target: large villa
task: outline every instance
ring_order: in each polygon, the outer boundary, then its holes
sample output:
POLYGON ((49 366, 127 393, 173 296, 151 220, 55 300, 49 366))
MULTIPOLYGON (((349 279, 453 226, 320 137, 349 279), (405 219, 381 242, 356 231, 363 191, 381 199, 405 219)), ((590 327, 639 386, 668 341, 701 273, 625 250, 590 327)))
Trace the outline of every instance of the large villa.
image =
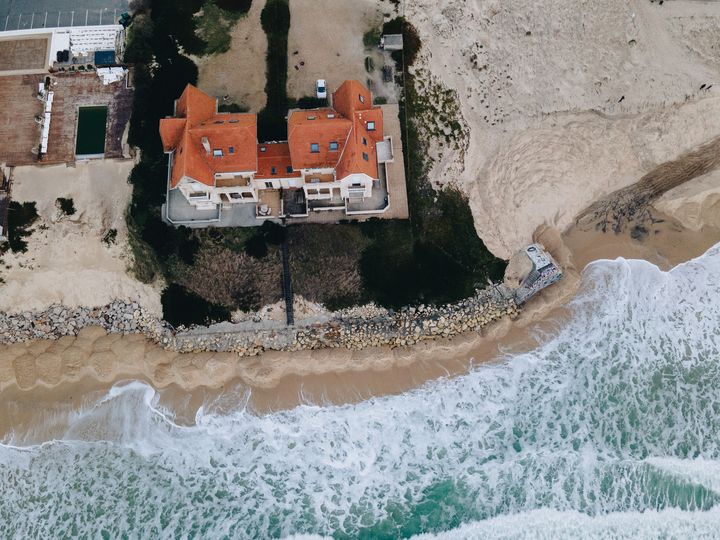
POLYGON ((317 213, 341 213, 345 219, 383 214, 390 206, 386 166, 394 161, 392 137, 384 133, 383 107, 373 105, 371 92, 359 82, 352 80, 343 83, 332 95, 331 107, 290 110, 288 117, 288 140, 281 142, 257 142, 257 115, 247 113, 219 113, 216 99, 189 84, 176 102, 174 116, 160 120, 160 130, 164 149, 169 156, 167 220, 177 224, 219 224, 222 213, 240 210, 248 218, 227 225, 258 225, 264 220, 300 220, 317 213), (172 205, 184 207, 183 218, 171 217, 172 205))

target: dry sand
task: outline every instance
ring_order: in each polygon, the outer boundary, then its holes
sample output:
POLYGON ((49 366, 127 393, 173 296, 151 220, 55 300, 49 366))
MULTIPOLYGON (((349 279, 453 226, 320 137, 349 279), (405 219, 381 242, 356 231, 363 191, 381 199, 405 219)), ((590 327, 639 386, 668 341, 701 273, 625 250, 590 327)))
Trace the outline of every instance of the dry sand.
POLYGON ((198 87, 205 92, 220 99, 219 104, 223 103, 223 96, 229 96, 225 103, 234 103, 248 107, 250 112, 257 113, 265 106, 266 100, 265 92, 266 70, 267 40, 260 23, 260 14, 265 5, 265 0, 254 0, 248 13, 237 21, 231 32, 231 49, 224 53, 192 58, 199 70, 198 87))
POLYGON ((162 314, 158 291, 135 280, 126 271, 132 259, 127 244, 125 213, 131 195, 131 185, 126 181, 134 162, 127 160, 94 160, 70 166, 61 165, 40 167, 28 166, 14 168, 11 198, 18 202, 36 202, 39 219, 33 227, 33 234, 27 239, 28 249, 26 253, 7 253, 3 256, 0 274, 4 281, 0 286, 0 311, 11 313, 29 310, 41 310, 56 302, 71 307, 98 307, 117 299, 127 299, 139 302, 154 314, 162 314), (72 217, 63 215, 55 204, 58 197, 72 198, 76 212, 72 217), (116 243, 108 245, 101 240, 109 229, 117 230, 116 243))
POLYGON ((352 0, 352 2, 333 0, 292 0, 290 4, 291 22, 288 38, 288 97, 299 98, 305 96, 314 96, 316 79, 326 79, 330 93, 334 91, 345 79, 356 79, 364 83, 367 76, 364 65, 365 52, 363 42, 363 33, 382 25, 383 13, 393 11, 386 2, 374 0, 352 0))
POLYGON ((700 87, 717 82, 720 65, 715 52, 720 15, 720 4, 679 0, 660 5, 643 0, 419 0, 405 3, 407 17, 417 28, 424 45, 418 68, 457 93, 462 119, 470 130, 457 147, 433 143, 430 153, 436 160, 430 177, 442 183, 457 182, 468 192, 478 232, 493 253, 506 259, 528 242, 535 228, 545 223, 563 230, 577 213, 599 197, 634 182, 651 169, 720 134, 716 119, 720 110, 720 82, 708 90, 700 87))

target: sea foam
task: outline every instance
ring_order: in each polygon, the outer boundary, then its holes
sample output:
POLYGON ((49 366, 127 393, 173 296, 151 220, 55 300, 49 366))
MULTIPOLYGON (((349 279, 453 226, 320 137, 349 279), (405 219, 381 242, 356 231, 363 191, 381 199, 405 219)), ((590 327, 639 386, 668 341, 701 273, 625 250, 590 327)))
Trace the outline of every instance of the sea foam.
POLYGON ((258 416, 245 408, 221 415, 200 409, 194 426, 178 426, 170 412, 159 407, 156 392, 141 382, 117 385, 107 395, 75 413, 64 436, 41 445, 23 445, 20 434, 0 447, 0 520, 9 536, 59 536, 62 532, 83 535, 158 537, 275 537, 297 535, 391 537, 430 533, 448 537, 539 536, 566 537, 611 535, 658 528, 694 535, 719 525, 720 470, 720 247, 716 249, 667 273, 644 261, 598 261, 584 270, 582 291, 571 304, 572 318, 536 349, 478 369, 464 376, 434 382, 399 396, 382 397, 347 406, 301 406, 289 411, 258 416), (678 529, 662 528, 675 519, 678 529))

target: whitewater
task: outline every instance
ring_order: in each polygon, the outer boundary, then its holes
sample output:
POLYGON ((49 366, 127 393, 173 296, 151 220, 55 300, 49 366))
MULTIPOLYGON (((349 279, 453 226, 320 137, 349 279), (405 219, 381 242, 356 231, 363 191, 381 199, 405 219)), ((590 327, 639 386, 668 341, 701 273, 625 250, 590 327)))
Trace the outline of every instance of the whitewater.
POLYGON ((584 269, 582 289, 570 305, 571 316, 530 352, 505 357, 462 376, 435 381, 413 391, 343 406, 304 405, 287 411, 261 415, 245 407, 220 413, 207 406, 198 409, 194 425, 178 425, 171 411, 160 407, 156 391, 140 381, 115 385, 105 396, 61 418, 50 414, 46 422, 67 422, 67 432, 56 440, 28 443, 28 433, 10 433, 0 446, 0 533, 3 537, 258 538, 296 536, 348 538, 570 538, 715 537, 720 524, 720 245, 668 272, 639 260, 596 261, 584 269))

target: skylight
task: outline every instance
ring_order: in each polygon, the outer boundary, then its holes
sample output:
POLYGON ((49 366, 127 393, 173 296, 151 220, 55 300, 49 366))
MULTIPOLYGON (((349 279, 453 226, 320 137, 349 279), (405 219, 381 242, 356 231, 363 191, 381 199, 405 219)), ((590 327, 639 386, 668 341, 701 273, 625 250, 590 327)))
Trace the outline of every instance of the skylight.
POLYGON ((334 141, 333 141, 329 143, 329 149, 332 151, 337 151, 339 147, 338 142, 334 141))
POLYGON ((223 152, 222 149, 214 149, 213 152, 213 156, 216 157, 221 157, 223 156, 223 152))
POLYGON ((368 121, 367 124, 367 130, 370 131, 374 131, 375 129, 375 122, 373 121, 368 121))
POLYGON ((311 143, 311 153, 319 153, 319 144, 317 143, 311 143))

